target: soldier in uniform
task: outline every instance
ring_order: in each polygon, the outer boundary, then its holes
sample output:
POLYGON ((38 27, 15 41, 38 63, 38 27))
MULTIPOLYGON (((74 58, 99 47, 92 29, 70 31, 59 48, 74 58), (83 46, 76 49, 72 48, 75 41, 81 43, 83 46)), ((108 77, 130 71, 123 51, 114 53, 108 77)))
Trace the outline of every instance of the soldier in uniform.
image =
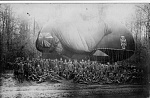
POLYGON ((67 60, 65 58, 63 65, 64 69, 63 74, 62 76, 67 79, 67 70, 68 72, 67 60))
POLYGON ((17 79, 18 79, 18 72, 19 68, 18 64, 19 64, 18 58, 17 58, 14 65, 14 78, 17 79))
POLYGON ((74 69, 74 64, 73 66, 71 59, 68 63, 69 72, 69 76, 68 79, 73 79, 74 77, 74 73, 73 75, 74 69))
POLYGON ((55 64, 54 68, 54 72, 57 74, 59 74, 59 69, 58 62, 57 58, 54 62, 54 66, 55 64))
POLYGON ((24 71, 24 76, 26 80, 28 80, 29 74, 29 69, 28 62, 26 62, 23 67, 24 71))
POLYGON ((64 70, 63 61, 61 57, 60 60, 58 64, 59 70, 59 76, 62 76, 64 70))
POLYGON ((36 71, 38 79, 40 79, 43 73, 40 65, 38 64, 36 68, 36 71))
POLYGON ((18 76, 18 80, 21 84, 23 82, 24 76, 24 68, 23 70, 24 65, 23 62, 20 62, 19 65, 18 76))
POLYGON ((28 66, 27 64, 28 68, 28 79, 29 81, 31 77, 33 72, 32 65, 32 61, 29 61, 28 66))

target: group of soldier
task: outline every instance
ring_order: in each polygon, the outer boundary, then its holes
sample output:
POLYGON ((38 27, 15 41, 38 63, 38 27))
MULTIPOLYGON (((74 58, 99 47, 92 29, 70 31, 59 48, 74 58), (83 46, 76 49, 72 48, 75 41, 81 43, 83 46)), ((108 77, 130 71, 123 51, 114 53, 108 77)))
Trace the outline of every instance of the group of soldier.
POLYGON ((39 58, 27 59, 17 58, 14 65, 14 72, 15 80, 16 78, 19 82, 23 82, 24 80, 31 81, 35 81, 39 83, 40 83, 49 79, 49 81, 54 81, 66 79, 64 80, 71 80, 76 83, 92 84, 96 83, 97 84, 110 84, 114 83, 118 84, 137 83, 142 83, 143 77, 143 70, 130 65, 123 66, 123 65, 116 62, 112 64, 109 63, 105 64, 100 63, 96 61, 84 60, 79 61, 75 60, 71 60, 53 59, 55 60, 49 59, 43 59, 39 58))

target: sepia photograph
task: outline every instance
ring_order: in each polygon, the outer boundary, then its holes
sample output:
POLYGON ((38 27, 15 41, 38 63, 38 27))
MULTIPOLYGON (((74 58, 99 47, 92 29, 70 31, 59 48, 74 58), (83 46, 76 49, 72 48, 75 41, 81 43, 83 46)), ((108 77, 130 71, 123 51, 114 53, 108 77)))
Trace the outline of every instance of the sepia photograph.
POLYGON ((26 3, 0 2, 0 98, 74 98, 150 98, 150 3, 118 3, 108 2, 88 3, 84 2, 70 3, 57 3, 52 2, 46 3, 26 3))

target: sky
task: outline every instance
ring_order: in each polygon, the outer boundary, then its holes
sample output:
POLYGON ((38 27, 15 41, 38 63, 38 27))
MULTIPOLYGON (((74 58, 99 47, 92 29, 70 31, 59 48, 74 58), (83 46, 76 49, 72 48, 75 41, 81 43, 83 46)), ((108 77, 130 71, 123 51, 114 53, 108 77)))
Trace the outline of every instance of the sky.
POLYGON ((72 19, 74 16, 72 16, 77 14, 74 14, 80 12, 84 14, 84 8, 88 8, 88 13, 85 13, 93 17, 94 17, 99 14, 99 10, 97 9, 101 9, 102 6, 104 9, 103 14, 104 12, 104 18, 115 20, 121 22, 123 22, 128 18, 134 14, 135 8, 135 4, 41 4, 33 4, 27 3, 29 4, 11 4, 11 5, 13 8, 15 13, 20 16, 31 20, 33 19, 37 20, 35 21, 41 25, 43 25, 47 23, 47 22, 60 17, 64 20, 70 18, 71 15, 72 19), (29 14, 27 14, 28 12, 29 14), (30 16, 28 15, 30 14, 30 16))

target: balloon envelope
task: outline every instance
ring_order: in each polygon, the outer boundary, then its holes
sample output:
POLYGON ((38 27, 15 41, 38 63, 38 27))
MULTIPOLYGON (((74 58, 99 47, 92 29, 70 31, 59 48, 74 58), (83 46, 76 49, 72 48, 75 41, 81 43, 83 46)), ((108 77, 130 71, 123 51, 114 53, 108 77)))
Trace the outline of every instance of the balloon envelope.
POLYGON ((115 61, 119 60, 123 60, 128 58, 134 54, 135 46, 134 40, 132 35, 126 27, 115 21, 109 20, 105 20, 101 19, 97 16, 93 16, 93 14, 85 11, 79 11, 79 12, 72 10, 69 14, 60 16, 51 20, 44 26, 40 32, 40 34, 44 35, 45 36, 46 34, 47 39, 41 38, 40 37, 38 43, 35 44, 40 44, 42 45, 38 47, 41 47, 42 51, 40 49, 41 53, 45 51, 50 53, 54 52, 62 56, 71 58, 76 59, 80 59, 92 56, 102 56, 100 57, 108 56, 115 61), (94 54, 98 49, 99 53, 94 54), (41 41, 40 43, 40 40, 47 40, 45 41, 41 41))

